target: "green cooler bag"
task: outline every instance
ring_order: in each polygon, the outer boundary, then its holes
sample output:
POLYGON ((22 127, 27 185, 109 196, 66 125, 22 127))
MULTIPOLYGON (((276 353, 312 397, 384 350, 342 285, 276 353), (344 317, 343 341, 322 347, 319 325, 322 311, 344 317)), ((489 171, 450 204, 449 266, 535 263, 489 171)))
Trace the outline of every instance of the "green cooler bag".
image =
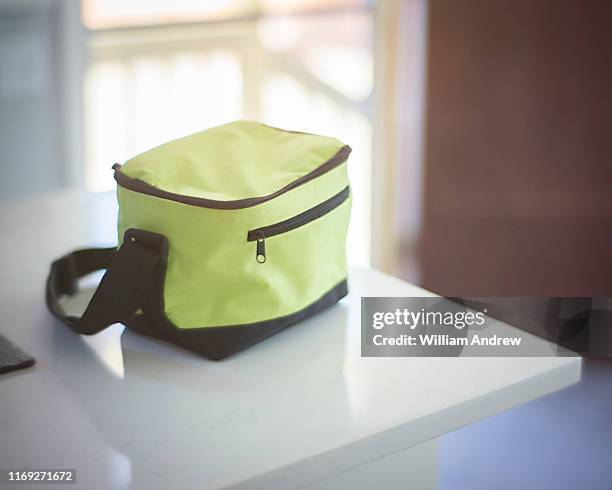
POLYGON ((234 122, 164 144, 114 167, 118 202, 118 248, 77 250, 53 262, 47 282, 46 302, 51 312, 78 333, 93 334, 119 321, 136 332, 168 341, 212 359, 222 359, 330 306, 347 294, 345 244, 351 201, 346 162, 352 149, 334 138, 282 130, 252 122, 234 122), (79 317, 67 315, 60 303, 60 296, 74 294, 78 278, 97 269, 107 269, 85 312, 79 317))

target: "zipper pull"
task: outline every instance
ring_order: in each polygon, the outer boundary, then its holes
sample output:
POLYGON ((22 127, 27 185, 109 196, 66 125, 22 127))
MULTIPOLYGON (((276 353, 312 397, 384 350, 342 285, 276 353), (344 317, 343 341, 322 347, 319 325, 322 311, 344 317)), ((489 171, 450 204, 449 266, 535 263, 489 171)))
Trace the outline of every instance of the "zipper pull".
POLYGON ((257 237, 256 244, 257 242, 256 249, 256 258, 257 262, 261 263, 265 263, 266 262, 265 239, 263 232, 260 232, 257 237))

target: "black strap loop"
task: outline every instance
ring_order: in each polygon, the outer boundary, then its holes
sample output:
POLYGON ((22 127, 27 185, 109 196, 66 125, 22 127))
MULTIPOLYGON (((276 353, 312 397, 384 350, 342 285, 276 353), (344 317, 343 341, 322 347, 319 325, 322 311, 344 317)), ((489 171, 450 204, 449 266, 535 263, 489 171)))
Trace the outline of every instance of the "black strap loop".
POLYGON ((153 287, 164 272, 168 246, 167 239, 162 235, 135 229, 126 230, 123 243, 119 249, 111 248, 85 249, 75 251, 53 262, 47 281, 46 292, 46 302, 51 313, 75 331, 82 334, 94 334, 115 323, 124 322, 144 306, 153 287), (83 315, 79 317, 67 315, 59 303, 60 295, 74 295, 78 279, 87 274, 100 269, 107 269, 83 315))

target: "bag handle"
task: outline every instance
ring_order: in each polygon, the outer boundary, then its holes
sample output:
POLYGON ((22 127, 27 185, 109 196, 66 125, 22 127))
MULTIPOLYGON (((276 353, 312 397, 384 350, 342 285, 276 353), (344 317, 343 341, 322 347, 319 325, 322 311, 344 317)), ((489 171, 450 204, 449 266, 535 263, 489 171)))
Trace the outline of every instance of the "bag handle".
POLYGON ((115 323, 123 322, 144 306, 154 285, 164 272, 168 246, 167 240, 163 235, 136 229, 130 229, 125 232, 123 244, 118 248, 94 248, 78 250, 68 254, 53 262, 46 282, 46 304, 51 313, 77 333, 86 334, 94 334, 115 323), (60 295, 71 295, 75 293, 78 279, 87 274, 100 269, 107 269, 81 318, 67 315, 59 303, 60 295))

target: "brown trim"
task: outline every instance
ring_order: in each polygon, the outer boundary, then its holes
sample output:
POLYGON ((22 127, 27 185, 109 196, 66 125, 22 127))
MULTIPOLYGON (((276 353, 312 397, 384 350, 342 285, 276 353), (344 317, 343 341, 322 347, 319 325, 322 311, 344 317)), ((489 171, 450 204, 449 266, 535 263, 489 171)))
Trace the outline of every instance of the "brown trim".
POLYGON ((348 186, 340 192, 323 202, 297 215, 283 221, 255 229, 249 230, 247 234, 247 241, 254 241, 284 233, 305 225, 313 221, 322 217, 344 203, 348 198, 350 194, 350 188, 348 186))
POLYGON ((140 179, 130 177, 121 172, 121 165, 117 163, 111 167, 115 170, 114 177, 117 183, 121 186, 132 191, 193 206, 217 209, 238 209, 251 207, 273 199, 305 183, 330 171, 345 161, 348 157, 352 150, 348 145, 344 145, 334 156, 312 171, 271 194, 265 196, 225 201, 215 200, 178 194, 160 189, 140 179))
POLYGON ((166 316, 163 306, 163 282, 159 286, 157 292, 153 292, 149 303, 143 309, 145 315, 134 315, 126 319, 123 323, 131 330, 142 335, 153 337, 174 344, 212 360, 220 360, 237 353, 269 337, 332 306, 348 294, 347 280, 344 279, 327 291, 319 298, 304 308, 288 315, 271 319, 248 324, 191 328, 180 328, 173 324, 166 316))
POLYGON ((219 360, 238 352, 276 333, 333 305, 348 293, 346 278, 342 280, 316 300, 302 309, 288 315, 248 324, 191 328, 181 328, 173 324, 166 316, 164 302, 164 287, 167 268, 168 242, 163 235, 131 228, 125 233, 124 245, 117 251, 113 248, 80 250, 67 255, 54 262, 47 280, 46 299, 48 307, 52 314, 75 331, 82 334, 93 334, 114 323, 121 322, 135 332, 160 339, 197 353, 209 359, 219 360), (104 268, 108 269, 82 318, 67 316, 60 306, 58 300, 61 295, 74 293, 77 279, 91 271, 104 268), (141 259, 149 256, 154 259, 154 268, 148 267, 141 259))

